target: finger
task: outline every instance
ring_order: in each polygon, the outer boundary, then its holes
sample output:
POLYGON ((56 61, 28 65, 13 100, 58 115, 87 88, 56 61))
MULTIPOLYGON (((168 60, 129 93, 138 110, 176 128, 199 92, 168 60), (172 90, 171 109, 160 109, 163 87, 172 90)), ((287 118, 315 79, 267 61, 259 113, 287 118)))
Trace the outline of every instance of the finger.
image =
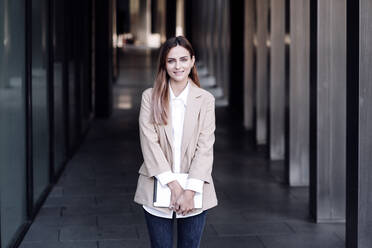
POLYGON ((174 205, 174 209, 177 211, 179 211, 180 207, 180 206, 177 201, 174 205))
POLYGON ((187 214, 191 213, 192 212, 192 208, 188 208, 187 210, 187 214))
POLYGON ((186 210, 184 208, 180 207, 180 210, 179 208, 178 214, 184 214, 182 213, 186 210))
POLYGON ((181 207, 178 208, 178 213, 181 214, 183 210, 183 208, 181 207))

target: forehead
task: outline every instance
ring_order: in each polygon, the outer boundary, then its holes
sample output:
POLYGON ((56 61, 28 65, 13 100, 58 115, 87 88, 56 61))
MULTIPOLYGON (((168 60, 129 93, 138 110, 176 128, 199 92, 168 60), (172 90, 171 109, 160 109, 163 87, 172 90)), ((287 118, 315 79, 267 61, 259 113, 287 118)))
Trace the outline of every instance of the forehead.
POLYGON ((177 45, 176 47, 171 48, 169 52, 167 57, 170 58, 178 58, 186 56, 190 56, 190 54, 188 50, 181 46, 177 45))

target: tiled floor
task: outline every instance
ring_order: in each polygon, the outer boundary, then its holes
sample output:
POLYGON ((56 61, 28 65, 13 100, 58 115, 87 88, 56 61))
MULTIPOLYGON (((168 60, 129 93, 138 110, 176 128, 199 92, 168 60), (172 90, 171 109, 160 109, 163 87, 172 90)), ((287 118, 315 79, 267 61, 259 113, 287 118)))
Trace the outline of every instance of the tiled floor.
MULTIPOLYGON (((115 86, 115 110, 110 120, 95 120, 85 141, 78 152, 70 162, 58 183, 44 205, 21 245, 22 248, 96 248, 149 247, 149 243, 142 208, 132 201, 137 179, 137 171, 141 162, 141 156, 138 137, 138 111, 141 92, 152 84, 154 66, 153 59, 155 52, 128 52, 122 58, 120 76, 115 86)), ((214 178, 219 201, 219 206, 209 211, 201 247, 296 248, 329 248, 344 247, 344 224, 314 224, 308 218, 307 188, 290 188, 283 184, 283 163, 270 163, 267 159, 264 151, 258 149, 253 145, 251 134, 243 129, 240 124, 233 120, 229 114, 227 108, 221 107, 216 109, 217 117, 214 172, 214 178)))

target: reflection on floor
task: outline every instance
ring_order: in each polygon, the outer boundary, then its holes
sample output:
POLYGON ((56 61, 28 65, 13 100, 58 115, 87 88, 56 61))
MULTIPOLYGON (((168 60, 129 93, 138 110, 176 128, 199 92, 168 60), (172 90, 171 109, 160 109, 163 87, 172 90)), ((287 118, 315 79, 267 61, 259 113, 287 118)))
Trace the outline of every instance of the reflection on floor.
MULTIPOLYGON (((120 77, 115 86, 115 112, 110 120, 95 120, 85 141, 78 152, 69 163, 65 171, 41 210, 21 246, 25 248, 35 247, 40 248, 89 248, 150 247, 144 220, 142 207, 132 202, 138 176, 137 171, 141 162, 141 156, 138 137, 138 115, 141 92, 152 84, 154 72, 154 57, 157 52, 132 52, 128 51, 121 60, 120 77)), ((270 163, 267 159, 265 151, 259 151, 254 147, 251 135, 242 128, 240 124, 233 121, 225 107, 217 108, 217 125, 215 151, 214 176, 219 202, 219 206, 209 211, 201 247, 298 248, 323 248, 344 247, 344 224, 314 224, 308 218, 308 197, 307 188, 289 188, 282 183, 283 167, 282 163, 270 163)))

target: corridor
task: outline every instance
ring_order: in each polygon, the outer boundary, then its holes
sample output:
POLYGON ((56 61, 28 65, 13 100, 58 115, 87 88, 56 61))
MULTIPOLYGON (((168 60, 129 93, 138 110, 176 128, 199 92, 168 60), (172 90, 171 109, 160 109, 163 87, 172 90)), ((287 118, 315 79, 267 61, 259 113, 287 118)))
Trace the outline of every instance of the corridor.
MULTIPOLYGON (((87 135, 75 156, 70 160, 61 177, 46 200, 23 241, 20 247, 25 248, 100 248, 149 247, 142 207, 132 202, 138 176, 137 172, 142 161, 139 142, 138 127, 138 117, 141 92, 152 85, 154 75, 156 51, 128 49, 120 56, 120 73, 114 88, 114 111, 110 119, 104 120, 94 120, 87 135)), ((284 167, 282 163, 271 162, 267 157, 267 151, 256 147, 251 133, 247 131, 231 117, 227 107, 216 107, 217 123, 215 150, 215 160, 213 174, 219 202, 219 206, 209 211, 201 247, 296 248, 329 248, 344 247, 345 236, 344 229, 346 224, 315 224, 308 218, 308 187, 288 187, 284 182, 284 167)))

